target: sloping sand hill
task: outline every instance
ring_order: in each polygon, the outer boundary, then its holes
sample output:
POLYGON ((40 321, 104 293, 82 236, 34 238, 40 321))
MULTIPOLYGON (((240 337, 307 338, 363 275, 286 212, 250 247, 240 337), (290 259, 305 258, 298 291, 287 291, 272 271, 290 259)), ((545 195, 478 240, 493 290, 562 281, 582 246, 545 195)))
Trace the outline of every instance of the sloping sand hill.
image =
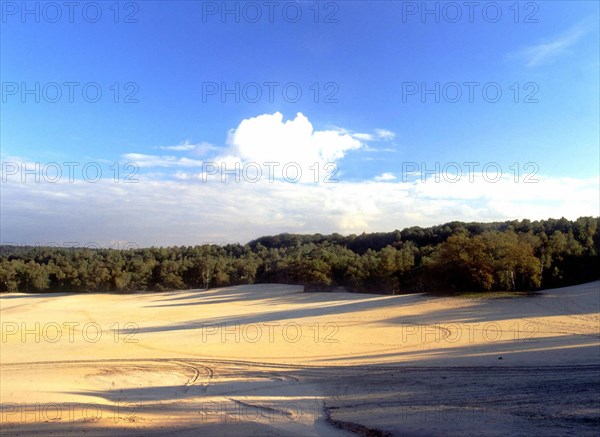
POLYGON ((421 295, 384 296, 343 293, 303 293, 300 287, 271 284, 163 293, 7 295, 0 296, 2 435, 11 435, 141 435, 168 434, 195 435, 408 435, 555 435, 559 434, 596 435, 600 426, 600 282, 546 291, 530 297, 481 299, 437 298, 421 295))

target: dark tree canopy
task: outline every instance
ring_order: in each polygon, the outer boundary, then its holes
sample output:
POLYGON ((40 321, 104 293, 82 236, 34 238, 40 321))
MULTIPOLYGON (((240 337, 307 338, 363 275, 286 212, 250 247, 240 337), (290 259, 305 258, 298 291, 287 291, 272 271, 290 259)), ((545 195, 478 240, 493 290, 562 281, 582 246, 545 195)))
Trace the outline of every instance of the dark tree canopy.
POLYGON ((539 221, 526 220, 489 223, 471 223, 453 222, 427 228, 415 227, 395 231, 343 236, 339 234, 323 235, 282 234, 262 237, 244 245, 236 244, 169 247, 117 250, 107 249, 1 246, 0 267, 0 291, 38 292, 63 291, 71 292, 165 290, 191 288, 205 288, 243 284, 271 282, 304 285, 307 290, 329 290, 341 286, 356 292, 387 293, 510 290, 533 290, 543 287, 555 287, 590 281, 600 278, 600 218, 582 217, 572 222, 564 218, 539 221))

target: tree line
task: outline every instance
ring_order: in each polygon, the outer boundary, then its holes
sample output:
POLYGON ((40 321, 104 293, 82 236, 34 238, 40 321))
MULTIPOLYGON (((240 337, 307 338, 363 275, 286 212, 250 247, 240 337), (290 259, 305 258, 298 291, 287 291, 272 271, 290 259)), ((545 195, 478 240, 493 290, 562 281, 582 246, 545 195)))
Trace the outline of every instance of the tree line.
POLYGON ((7 292, 122 292, 151 290, 198 289, 256 283, 279 283, 304 285, 306 291, 326 291, 341 287, 356 292, 386 293, 488 291, 516 290, 529 291, 590 281, 600 278, 600 217, 582 217, 572 222, 564 218, 538 221, 522 220, 488 223, 472 223, 454 222, 426 228, 416 227, 384 233, 313 235, 285 234, 261 237, 244 245, 239 244, 141 248, 122 250, 107 249, 1 246, 0 267, 0 291, 7 292))

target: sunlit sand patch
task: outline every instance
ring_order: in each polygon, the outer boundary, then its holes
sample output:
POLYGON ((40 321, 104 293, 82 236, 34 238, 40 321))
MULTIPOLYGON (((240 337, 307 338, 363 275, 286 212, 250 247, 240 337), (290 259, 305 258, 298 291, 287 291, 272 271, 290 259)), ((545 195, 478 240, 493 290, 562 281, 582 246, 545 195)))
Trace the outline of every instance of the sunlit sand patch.
MULTIPOLYGON (((415 425, 412 431, 437 416, 470 413, 471 419, 492 414, 504 419, 511 412, 458 409, 449 404, 430 405, 421 398, 421 404, 398 406, 399 400, 419 395, 406 381, 376 377, 379 368, 402 375, 397 366, 426 369, 473 368, 482 376, 491 369, 545 368, 549 366, 570 366, 568 371, 592 372, 600 353, 599 287, 597 283, 546 291, 535 297, 504 299, 435 298, 423 295, 380 296, 343 293, 303 293, 300 287, 276 285, 241 286, 222 289, 124 295, 106 294, 61 295, 55 298, 22 295, 0 296, 0 311, 2 316, 1 387, 3 433, 43 434, 51 430, 63 433, 86 431, 104 436, 109 428, 118 434, 137 433, 205 432, 244 435, 251 428, 256 435, 348 435, 348 428, 358 432, 374 417, 385 426, 415 425), (401 392, 389 398, 385 390, 397 384, 401 392), (361 409, 349 409, 342 401, 347 398, 350 405, 362 405, 361 409)), ((421 384, 435 384, 426 378, 421 384)))

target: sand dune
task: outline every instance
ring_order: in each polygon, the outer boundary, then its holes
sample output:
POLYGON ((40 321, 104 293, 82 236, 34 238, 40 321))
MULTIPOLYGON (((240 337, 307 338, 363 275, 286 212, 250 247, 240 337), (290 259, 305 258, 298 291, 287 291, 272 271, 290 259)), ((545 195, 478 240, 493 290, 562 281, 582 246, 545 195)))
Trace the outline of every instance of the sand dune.
POLYGON ((600 282, 546 291, 531 297, 482 299, 438 298, 421 295, 383 296, 345 293, 303 293, 300 287, 271 284, 163 293, 48 295, 9 294, 0 297, 2 322, 1 365, 2 435, 81 435, 151 435, 177 432, 182 435, 323 435, 556 435, 571 432, 578 435, 596 435, 600 429, 599 379, 600 373, 600 282))

